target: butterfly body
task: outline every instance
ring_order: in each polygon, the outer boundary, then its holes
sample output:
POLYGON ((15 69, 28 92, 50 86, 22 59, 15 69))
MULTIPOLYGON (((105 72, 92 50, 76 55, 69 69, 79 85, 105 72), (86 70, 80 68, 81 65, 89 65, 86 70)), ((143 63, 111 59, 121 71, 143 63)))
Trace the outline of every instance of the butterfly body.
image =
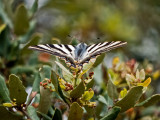
POLYGON ((120 47, 126 44, 127 44, 127 42, 117 41, 113 41, 111 42, 107 42, 101 43, 90 45, 88 45, 84 43, 80 43, 76 46, 69 45, 57 44, 48 44, 32 46, 28 47, 31 49, 40 51, 44 52, 57 56, 62 59, 64 59, 67 64, 70 64, 70 66, 75 68, 82 67, 84 63, 88 63, 92 58, 95 58, 102 53, 109 51, 118 47, 120 47))

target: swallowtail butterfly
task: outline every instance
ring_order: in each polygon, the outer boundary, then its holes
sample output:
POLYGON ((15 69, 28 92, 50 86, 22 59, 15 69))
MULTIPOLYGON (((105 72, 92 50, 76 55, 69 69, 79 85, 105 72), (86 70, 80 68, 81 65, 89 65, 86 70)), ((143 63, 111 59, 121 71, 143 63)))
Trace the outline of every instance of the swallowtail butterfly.
POLYGON ((30 46, 29 49, 31 49, 39 51, 44 52, 57 56, 61 59, 64 59, 66 63, 70 63, 71 67, 75 67, 73 68, 79 67, 83 67, 84 62, 85 63, 87 63, 91 60, 89 59, 95 58, 102 53, 106 52, 111 50, 122 46, 126 44, 127 44, 127 42, 117 41, 111 41, 113 42, 108 42, 100 43, 96 44, 88 45, 84 43, 80 43, 76 46, 69 45, 57 44, 45 44, 33 46, 30 46))

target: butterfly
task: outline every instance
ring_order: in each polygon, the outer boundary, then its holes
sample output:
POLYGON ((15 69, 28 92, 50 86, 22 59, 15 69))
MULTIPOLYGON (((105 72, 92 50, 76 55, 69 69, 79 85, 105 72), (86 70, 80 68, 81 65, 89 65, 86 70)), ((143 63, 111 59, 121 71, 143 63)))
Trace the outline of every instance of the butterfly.
POLYGON ((88 63, 92 58, 96 58, 99 55, 103 53, 111 50, 122 46, 127 44, 127 42, 119 41, 113 41, 111 42, 105 42, 96 44, 88 45, 84 43, 79 43, 79 44, 75 46, 71 45, 57 44, 44 44, 32 46, 29 47, 29 49, 31 49, 47 53, 54 55, 60 58, 60 59, 64 59, 67 64, 70 64, 70 67, 75 67, 73 68, 82 67, 84 63, 88 63))

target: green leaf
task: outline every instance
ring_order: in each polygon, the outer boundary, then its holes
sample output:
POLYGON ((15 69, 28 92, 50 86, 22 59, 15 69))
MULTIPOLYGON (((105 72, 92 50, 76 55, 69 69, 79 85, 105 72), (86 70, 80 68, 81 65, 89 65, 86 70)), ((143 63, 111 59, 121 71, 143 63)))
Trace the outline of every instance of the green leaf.
POLYGON ((51 75, 51 67, 47 65, 43 65, 43 66, 40 72, 41 79, 44 80, 46 78, 50 79, 51 75))
POLYGON ((9 92, 5 82, 5 78, 4 80, 3 76, 0 75, 0 96, 2 99, 4 103, 12 102, 11 101, 9 96, 9 92))
POLYGON ((16 10, 14 18, 14 30, 15 34, 19 35, 23 35, 24 34, 28 31, 29 25, 29 19, 27 14, 27 10, 23 4, 21 4, 21 6, 20 4, 16 10))
POLYGON ((131 88, 125 97, 116 103, 115 106, 117 106, 121 107, 121 112, 124 112, 132 107, 134 107, 134 106, 141 96, 142 95, 142 91, 143 87, 141 86, 137 86, 132 88, 131 88))
POLYGON ((58 78, 56 73, 54 73, 56 72, 52 70, 51 73, 51 81, 54 86, 55 89, 57 93, 59 93, 58 90, 58 86, 59 82, 58 84, 58 78))
POLYGON ((93 78, 86 86, 86 90, 88 90, 93 87, 95 82, 94 82, 93 78))
POLYGON ((109 104, 106 100, 102 95, 99 95, 98 100, 108 106, 109 106, 109 104))
POLYGON ((35 0, 33 4, 31 9, 32 13, 35 13, 38 9, 38 0, 35 0))
POLYGON ((74 79, 74 78, 71 72, 64 67, 63 65, 56 61, 55 61, 58 66, 62 69, 62 73, 65 80, 69 82, 73 81, 74 79))
POLYGON ((56 109, 53 117, 52 120, 62 120, 62 114, 60 110, 58 109, 56 109))
POLYGON ((119 111, 120 113, 121 108, 116 106, 113 108, 111 108, 113 109, 109 111, 107 115, 100 119, 101 120, 115 120, 117 118, 119 111))
POLYGON ((22 86, 22 82, 16 75, 12 74, 9 76, 9 90, 11 99, 14 101, 14 99, 16 99, 16 103, 17 105, 21 105, 21 104, 25 103, 27 96, 27 94, 23 85, 22 86))
POLYGON ((40 90, 40 83, 42 80, 40 76, 40 73, 38 71, 35 75, 35 79, 33 83, 32 90, 33 91, 39 92, 40 90))
POLYGON ((52 106, 50 106, 49 111, 48 113, 52 115, 53 117, 55 113, 55 109, 52 108, 52 106))
POLYGON ((52 118, 51 118, 47 115, 38 111, 36 112, 44 118, 44 120, 52 120, 52 118))
POLYGON ((160 101, 160 94, 156 94, 148 98, 142 102, 135 105, 135 107, 139 107, 142 106, 147 107, 151 106, 155 104, 159 101, 160 101))
POLYGON ((82 108, 78 103, 74 102, 75 103, 72 103, 70 108, 68 120, 81 120, 83 115, 83 109, 82 108))
POLYGON ((18 115, 7 110, 5 107, 1 106, 0 107, 0 114, 1 118, 0 119, 3 120, 22 120, 22 118, 23 116, 18 115))
POLYGON ((83 81, 81 81, 81 83, 75 88, 70 92, 70 97, 76 99, 81 97, 85 90, 85 86, 83 81))
POLYGON ((93 67, 97 67, 103 60, 105 57, 105 53, 102 53, 101 55, 97 57, 95 62, 93 66, 93 67))
POLYGON ((60 86, 59 83, 58 78, 56 73, 52 70, 51 73, 51 81, 54 86, 56 91, 64 101, 65 102, 68 104, 68 103, 65 98, 65 96, 64 96, 60 86))
POLYGON ((110 75, 109 77, 107 87, 108 96, 113 100, 116 99, 118 99, 118 95, 117 88, 112 82, 110 75))
POLYGON ((39 120, 39 117, 37 115, 36 109, 32 106, 30 104, 27 108, 27 112, 31 119, 35 120, 39 120))
POLYGON ((27 54, 27 55, 32 53, 34 51, 27 48, 32 45, 37 45, 42 36, 41 34, 37 33, 35 33, 32 37, 30 41, 29 42, 25 44, 21 50, 21 54, 24 54, 22 55, 26 54, 27 54))
POLYGON ((40 86, 40 102, 38 107, 38 111, 42 113, 47 114, 48 111, 51 105, 51 100, 52 92, 48 89, 44 89, 44 87, 42 86, 40 86))
POLYGON ((34 73, 35 69, 36 71, 35 67, 29 66, 20 66, 19 65, 15 66, 15 67, 11 69, 11 73, 15 74, 28 73, 34 73))
POLYGON ((93 116, 95 113, 95 109, 92 107, 87 106, 89 105, 85 105, 84 107, 87 112, 87 113, 89 116, 93 116))

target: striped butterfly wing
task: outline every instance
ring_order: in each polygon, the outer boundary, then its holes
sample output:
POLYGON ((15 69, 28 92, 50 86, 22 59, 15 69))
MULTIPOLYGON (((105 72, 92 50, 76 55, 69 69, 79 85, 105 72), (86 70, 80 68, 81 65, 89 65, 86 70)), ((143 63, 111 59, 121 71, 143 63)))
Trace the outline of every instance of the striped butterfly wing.
POLYGON ((40 45, 30 46, 29 49, 31 49, 47 53, 57 56, 61 59, 64 59, 66 63, 70 63, 71 65, 71 66, 75 67, 76 66, 74 62, 74 53, 75 47, 71 45, 55 44, 42 44, 44 45, 40 45))
POLYGON ((86 57, 81 60, 80 63, 81 65, 85 63, 88 63, 89 62, 91 58, 95 58, 96 57, 102 53, 106 52, 111 50, 122 46, 127 44, 127 42, 119 41, 113 41, 111 42, 107 42, 95 44, 91 45, 87 47, 87 53, 86 57))

